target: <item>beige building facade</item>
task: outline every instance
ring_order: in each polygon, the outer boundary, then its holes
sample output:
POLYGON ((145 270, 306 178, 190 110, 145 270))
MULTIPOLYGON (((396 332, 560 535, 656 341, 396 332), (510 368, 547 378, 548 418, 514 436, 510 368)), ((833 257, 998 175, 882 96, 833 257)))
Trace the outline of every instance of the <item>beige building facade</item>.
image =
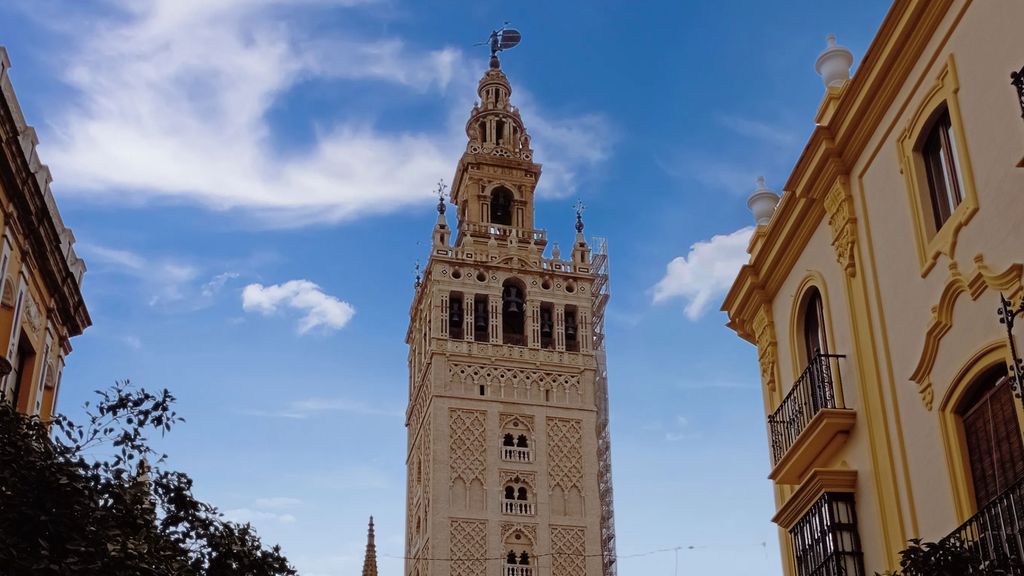
POLYGON ((762 206, 749 257, 723 304, 731 328, 758 348, 763 394, 782 553, 786 576, 873 574, 898 567, 898 555, 912 537, 936 541, 956 534, 980 560, 1020 552, 1023 520, 1012 513, 1024 506, 1021 403, 1012 392, 1010 336, 999 320, 1000 294, 1020 303, 1024 265, 1024 98, 1010 76, 1024 65, 1024 3, 1006 0, 897 0, 850 80, 835 72, 844 50, 832 45, 817 62, 828 84, 811 138, 787 182, 775 211, 763 211, 764 196, 751 196, 751 206, 762 206))
POLYGON ((92 324, 79 287, 86 268, 74 249, 75 235, 63 223, 50 188, 51 177, 49 168, 41 162, 36 152, 38 140, 34 129, 26 123, 15 95, 9 74, 10 61, 4 48, 0 47, 0 194, 0 375, 0 401, 12 402, 19 411, 49 420, 55 412, 66 356, 72 351, 70 340, 92 324))
POLYGON ((407 576, 594 576, 614 574, 614 536, 607 422, 607 390, 602 329, 608 282, 603 241, 592 246, 584 240, 582 219, 578 211, 575 240, 566 258, 534 223, 534 193, 542 168, 534 161, 529 134, 518 109, 510 103, 511 86, 494 55, 478 87, 479 98, 467 123, 467 148, 458 164, 448 200, 457 209, 457 226, 448 226, 442 186, 430 257, 416 285, 407 335, 409 358, 407 549, 407 576))

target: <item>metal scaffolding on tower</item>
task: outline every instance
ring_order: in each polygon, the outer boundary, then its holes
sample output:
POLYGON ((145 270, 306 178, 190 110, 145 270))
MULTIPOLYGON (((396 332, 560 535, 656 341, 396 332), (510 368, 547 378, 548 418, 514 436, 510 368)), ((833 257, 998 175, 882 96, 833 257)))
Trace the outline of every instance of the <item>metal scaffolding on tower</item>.
POLYGON ((601 504, 601 528, 602 570, 603 576, 616 576, 617 571, 613 501, 613 489, 611 463, 611 446, 609 426, 609 403, 606 353, 604 343, 604 312, 610 297, 608 256, 607 258, 607 239, 595 236, 592 240, 593 251, 591 258, 591 266, 596 275, 592 290, 593 298, 593 333, 596 362, 595 393, 598 411, 597 416, 598 470, 599 493, 601 504))

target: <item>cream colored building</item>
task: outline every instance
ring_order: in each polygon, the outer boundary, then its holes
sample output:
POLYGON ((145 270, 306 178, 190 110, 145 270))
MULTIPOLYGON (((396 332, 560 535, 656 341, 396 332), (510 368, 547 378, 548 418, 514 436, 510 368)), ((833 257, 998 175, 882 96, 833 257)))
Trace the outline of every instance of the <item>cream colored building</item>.
POLYGON ((517 108, 510 104, 511 87, 495 56, 479 84, 479 98, 467 123, 468 144, 456 170, 449 200, 457 209, 457 227, 447 225, 444 198, 440 199, 430 258, 416 287, 407 336, 409 355, 407 563, 407 576, 597 576, 614 574, 614 537, 607 421, 607 394, 603 352, 602 315, 608 295, 603 241, 593 247, 585 241, 578 212, 575 241, 565 257, 534 224, 534 192, 542 167, 534 161, 529 134, 517 108))
POLYGON ((1024 505, 1021 409, 1006 377, 1010 357, 1007 330, 999 321, 1000 293, 1020 301, 1024 254, 1024 103, 1009 78, 1024 65, 1024 2, 1005 0, 897 0, 850 80, 848 50, 831 45, 817 63, 828 85, 812 134, 772 214, 772 195, 761 190, 750 201, 760 222, 750 243, 750 263, 743 267, 723 305, 735 332, 758 347, 772 470, 785 571, 786 575, 872 574, 897 567, 898 554, 912 537, 937 540, 959 533, 979 558, 1019 551, 1023 519, 1008 514, 1024 505))
POLYGON ((70 339, 92 324, 79 288, 86 265, 75 253, 73 232, 63 224, 50 189, 51 173, 36 154, 37 137, 34 129, 26 124, 9 78, 10 63, 5 48, 0 49, 0 200, 0 351, 0 400, 14 403, 17 410, 49 420, 55 412, 66 355, 71 352, 70 339))

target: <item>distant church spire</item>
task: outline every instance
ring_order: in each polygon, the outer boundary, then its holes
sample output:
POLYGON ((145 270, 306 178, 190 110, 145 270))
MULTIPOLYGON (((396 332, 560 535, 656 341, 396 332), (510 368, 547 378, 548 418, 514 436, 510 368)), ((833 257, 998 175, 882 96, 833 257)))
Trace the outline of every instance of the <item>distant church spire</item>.
POLYGON ((373 517, 370 515, 368 531, 367 544, 362 575, 365 576, 378 576, 376 557, 376 551, 374 539, 374 526, 373 517))

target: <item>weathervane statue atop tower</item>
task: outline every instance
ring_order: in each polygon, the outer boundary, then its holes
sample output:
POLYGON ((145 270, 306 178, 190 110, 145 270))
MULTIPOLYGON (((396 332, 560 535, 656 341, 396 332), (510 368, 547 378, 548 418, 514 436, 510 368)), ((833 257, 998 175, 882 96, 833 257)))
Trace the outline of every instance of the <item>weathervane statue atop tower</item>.
POLYGON ((514 47, 520 43, 522 37, 520 31, 508 27, 509 22, 505 22, 501 29, 492 31, 487 43, 491 49, 490 62, 490 68, 495 69, 500 67, 500 63, 497 57, 497 53, 514 47))

